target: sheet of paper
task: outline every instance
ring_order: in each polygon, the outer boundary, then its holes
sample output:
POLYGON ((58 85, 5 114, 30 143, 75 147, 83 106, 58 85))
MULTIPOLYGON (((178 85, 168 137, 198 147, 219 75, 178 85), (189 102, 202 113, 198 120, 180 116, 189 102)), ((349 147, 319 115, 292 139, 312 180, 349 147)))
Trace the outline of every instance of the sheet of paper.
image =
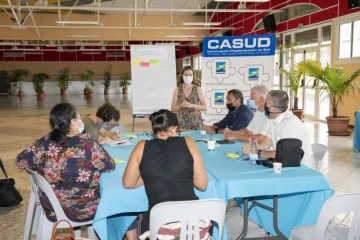
POLYGON ((238 154, 234 153, 228 153, 227 152, 226 157, 233 158, 239 158, 240 156, 238 154))
POLYGON ((117 141, 113 141, 107 143, 112 147, 123 146, 133 145, 132 144, 132 143, 125 139, 124 139, 117 141))
POLYGON ((130 135, 126 135, 127 138, 132 139, 137 139, 137 136, 136 135, 132 135, 128 134, 130 135))
POLYGON ((126 161, 121 159, 115 158, 114 157, 114 162, 117 163, 125 163, 126 161))

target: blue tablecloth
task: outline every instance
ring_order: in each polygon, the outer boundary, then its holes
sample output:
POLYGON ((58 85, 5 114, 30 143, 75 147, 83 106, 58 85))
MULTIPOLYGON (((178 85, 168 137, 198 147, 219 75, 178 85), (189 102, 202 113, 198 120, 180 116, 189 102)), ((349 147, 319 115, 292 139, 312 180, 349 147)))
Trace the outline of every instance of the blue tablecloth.
POLYGON ((355 120, 353 136, 353 148, 355 152, 359 152, 360 150, 360 111, 357 111, 355 114, 355 120))
MULTIPOLYGON (((318 215, 325 201, 333 195, 333 191, 327 180, 323 174, 307 167, 303 165, 296 168, 283 168, 281 174, 275 174, 272 168, 267 168, 261 165, 253 165, 248 161, 237 161, 225 157, 226 153, 241 151, 243 144, 238 142, 234 144, 221 145, 215 152, 208 152, 205 143, 198 145, 202 155, 206 169, 217 181, 218 193, 218 198, 222 199, 226 202, 232 198, 236 198, 253 197, 260 202, 269 206, 273 206, 272 195, 278 195, 278 222, 280 231, 286 236, 289 237, 291 229, 295 226, 316 224, 318 215)), ((277 236, 273 227, 273 214, 270 212, 259 207, 255 207, 250 212, 250 218, 258 223, 265 229, 273 235, 277 236)), ((236 199, 240 204, 242 199, 236 199)))
MULTIPOLYGON (((226 202, 232 198, 255 197, 263 203, 272 206, 271 195, 279 195, 279 229, 288 237, 291 230, 295 225, 310 225, 315 224, 319 213, 325 201, 333 195, 333 191, 323 174, 304 166, 297 168, 283 168, 282 174, 276 174, 270 169, 260 166, 252 165, 247 161, 238 161, 225 157, 226 153, 241 151, 243 143, 221 145, 213 152, 208 151, 204 142, 197 143, 203 158, 204 164, 209 176, 209 186, 205 192, 195 192, 201 198, 220 198, 226 202)), ((109 239, 121 239, 138 212, 147 211, 147 198, 143 187, 132 190, 122 188, 121 178, 127 163, 117 164, 115 172, 103 174, 100 181, 101 198, 93 225, 102 240, 109 239), (132 216, 128 214, 132 212, 137 213, 132 216), (119 214, 127 214, 122 216, 119 214)), ((276 235, 273 229, 272 214, 266 210, 256 207, 250 211, 250 218, 257 222, 272 234, 276 235)), ((138 140, 131 140, 133 146, 112 147, 105 146, 112 157, 127 160, 133 148, 138 140)), ((199 132, 193 131, 189 136, 196 140, 200 137, 199 132)), ((226 228, 222 239, 227 239, 226 228)), ((221 134, 213 136, 220 138, 221 134)), ((145 139, 142 135, 140 138, 145 139)))

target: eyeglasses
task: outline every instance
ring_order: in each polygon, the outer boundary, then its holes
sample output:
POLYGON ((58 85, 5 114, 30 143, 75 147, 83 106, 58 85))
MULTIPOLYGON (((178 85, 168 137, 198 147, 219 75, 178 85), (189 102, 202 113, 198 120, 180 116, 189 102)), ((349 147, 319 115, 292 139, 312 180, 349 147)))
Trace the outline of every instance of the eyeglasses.
POLYGON ((139 136, 143 136, 152 137, 153 135, 153 133, 144 131, 143 133, 137 133, 138 138, 139 136))

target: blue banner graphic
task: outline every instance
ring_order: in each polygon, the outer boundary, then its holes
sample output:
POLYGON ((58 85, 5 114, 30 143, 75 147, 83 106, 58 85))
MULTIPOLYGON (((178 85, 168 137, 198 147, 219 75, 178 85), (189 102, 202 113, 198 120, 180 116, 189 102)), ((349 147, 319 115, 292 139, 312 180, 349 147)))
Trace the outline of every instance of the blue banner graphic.
MULTIPOLYGON (((237 57, 260 56, 269 56, 274 55, 275 51, 276 41, 276 36, 273 34, 263 34, 259 35, 240 36, 218 37, 205 37, 203 41, 203 57, 237 57)), ((224 71, 225 67, 220 64, 216 66, 218 72, 224 71)))

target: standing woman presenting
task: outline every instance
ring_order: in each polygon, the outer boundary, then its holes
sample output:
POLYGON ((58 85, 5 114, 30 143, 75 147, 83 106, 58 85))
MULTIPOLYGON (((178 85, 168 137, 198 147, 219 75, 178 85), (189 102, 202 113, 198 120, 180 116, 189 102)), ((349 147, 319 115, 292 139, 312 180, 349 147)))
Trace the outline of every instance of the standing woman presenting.
POLYGON ((207 109, 205 98, 203 93, 201 87, 197 86, 194 77, 194 72, 191 66, 185 66, 182 70, 180 76, 179 75, 181 85, 175 89, 171 106, 171 111, 177 112, 177 116, 179 123, 179 129, 184 130, 196 130, 201 129, 202 125, 202 118, 201 111, 206 111, 207 109))

